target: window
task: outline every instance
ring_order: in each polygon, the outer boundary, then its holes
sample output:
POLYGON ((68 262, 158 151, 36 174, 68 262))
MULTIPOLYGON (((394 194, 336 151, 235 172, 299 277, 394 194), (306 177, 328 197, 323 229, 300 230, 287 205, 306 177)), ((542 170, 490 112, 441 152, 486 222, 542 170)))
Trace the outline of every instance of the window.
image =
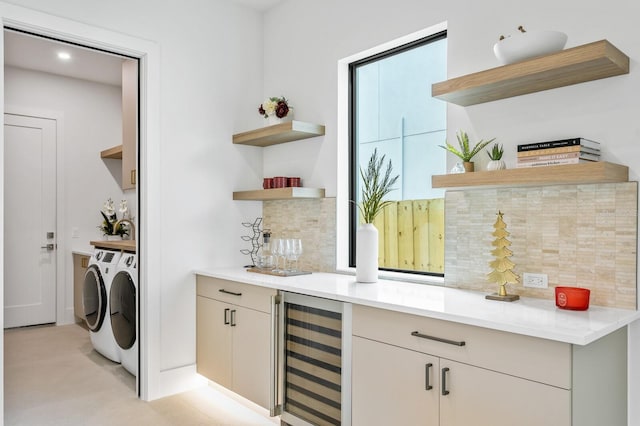
MULTIPOLYGON (((438 146, 444 143, 446 136, 446 103, 431 97, 431 84, 446 79, 446 29, 349 63, 349 199, 360 202, 360 166, 365 167, 374 149, 392 163, 394 175, 399 175, 398 181, 388 199, 394 201, 373 222, 379 230, 379 265, 382 270, 438 275, 442 276, 444 271, 444 190, 431 189, 431 175, 446 173, 446 151, 438 146)), ((352 202, 349 213, 349 266, 355 266, 355 232, 360 222, 356 206, 352 202)))

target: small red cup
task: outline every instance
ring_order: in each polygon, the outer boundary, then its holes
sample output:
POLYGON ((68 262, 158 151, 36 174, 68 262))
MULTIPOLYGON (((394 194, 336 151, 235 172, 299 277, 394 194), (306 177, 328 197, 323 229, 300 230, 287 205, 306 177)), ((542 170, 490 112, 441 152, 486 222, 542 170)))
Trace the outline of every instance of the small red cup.
POLYGON ((301 185, 301 181, 300 177, 289 177, 288 180, 288 186, 291 187, 300 187, 301 185))
POLYGON ((590 293, 589 289, 574 287, 555 287, 555 296, 556 306, 561 309, 574 310, 587 310, 589 306, 590 293))
POLYGON ((278 176, 273 178, 273 188, 283 188, 287 186, 287 179, 286 177, 278 176))
POLYGON ((273 178, 264 178, 263 181, 263 189, 269 189, 273 188, 273 178))

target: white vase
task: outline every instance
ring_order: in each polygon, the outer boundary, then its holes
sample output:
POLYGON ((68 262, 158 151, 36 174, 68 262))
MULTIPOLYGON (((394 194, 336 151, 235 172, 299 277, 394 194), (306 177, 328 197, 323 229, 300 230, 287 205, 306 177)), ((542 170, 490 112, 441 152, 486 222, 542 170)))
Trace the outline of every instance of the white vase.
POLYGON ((105 240, 108 241, 122 241, 123 238, 119 235, 104 235, 105 240))
POLYGON ((359 226, 356 237, 356 281, 363 283, 375 283, 378 279, 378 230, 372 223, 366 223, 359 226))
POLYGON ((290 110, 286 117, 280 118, 279 118, 275 115, 268 116, 266 120, 268 126, 273 125, 280 124, 286 122, 292 121, 293 119, 293 112, 290 108, 290 110))
POLYGON ((505 160, 491 160, 487 165, 487 170, 490 171, 498 170, 502 170, 506 169, 506 165, 504 161, 505 160))

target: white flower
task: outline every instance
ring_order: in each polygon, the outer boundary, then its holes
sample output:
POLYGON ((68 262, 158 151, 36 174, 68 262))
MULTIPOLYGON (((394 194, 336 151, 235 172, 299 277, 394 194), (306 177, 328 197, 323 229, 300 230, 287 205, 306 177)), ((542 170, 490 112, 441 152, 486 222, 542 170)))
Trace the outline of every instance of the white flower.
POLYGON ((265 112, 268 116, 272 116, 275 115, 275 110, 277 106, 277 101, 271 100, 272 99, 268 99, 264 101, 262 105, 265 112))
POLYGON ((109 198, 104 204, 102 209, 103 213, 109 217, 113 216, 115 212, 115 209, 114 204, 111 198, 109 198))
POLYGON ((121 213, 123 218, 126 218, 128 215, 129 210, 127 204, 127 200, 123 200, 125 199, 121 200, 119 208, 119 212, 121 213))
POLYGON ((262 103, 258 109, 259 114, 266 118, 271 116, 275 116, 281 118, 285 117, 293 107, 288 104, 288 100, 283 96, 281 97, 269 97, 262 103))

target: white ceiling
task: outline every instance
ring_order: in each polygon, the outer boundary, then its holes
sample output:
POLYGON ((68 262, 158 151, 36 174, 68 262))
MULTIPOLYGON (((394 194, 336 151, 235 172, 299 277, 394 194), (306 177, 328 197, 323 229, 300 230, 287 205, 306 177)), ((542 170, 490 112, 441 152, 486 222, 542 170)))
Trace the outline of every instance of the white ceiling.
POLYGON ((39 71, 113 85, 121 86, 121 66, 123 57, 112 54, 26 34, 8 30, 4 31, 5 65, 39 71), (58 60, 57 54, 61 51, 68 52, 72 57, 67 61, 58 60))
POLYGON ((254 9, 264 11, 276 5, 282 1, 280 0, 232 0, 238 3, 244 4, 254 9))
MULTIPOLYGON (((5 65, 44 72, 119 86, 121 85, 121 69, 122 57, 115 55, 40 37, 10 30, 4 30, 5 65), (67 61, 61 61, 56 55, 61 51, 66 51, 71 55, 71 59, 67 61)), ((278 4, 283 0, 231 0, 257 10, 264 11, 278 4)))

